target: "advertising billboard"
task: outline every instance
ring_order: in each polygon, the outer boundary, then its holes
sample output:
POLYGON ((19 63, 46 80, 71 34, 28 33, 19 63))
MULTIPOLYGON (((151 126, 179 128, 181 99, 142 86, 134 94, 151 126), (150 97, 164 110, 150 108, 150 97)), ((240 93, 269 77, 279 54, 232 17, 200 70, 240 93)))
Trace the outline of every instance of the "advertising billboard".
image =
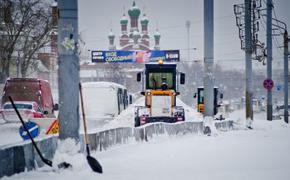
POLYGON ((117 50, 115 51, 93 51, 91 52, 92 62, 119 62, 117 63, 122 62, 126 63, 128 62, 133 63, 156 62, 161 59, 164 61, 171 62, 179 61, 179 50, 161 50, 141 51, 125 51, 117 50))

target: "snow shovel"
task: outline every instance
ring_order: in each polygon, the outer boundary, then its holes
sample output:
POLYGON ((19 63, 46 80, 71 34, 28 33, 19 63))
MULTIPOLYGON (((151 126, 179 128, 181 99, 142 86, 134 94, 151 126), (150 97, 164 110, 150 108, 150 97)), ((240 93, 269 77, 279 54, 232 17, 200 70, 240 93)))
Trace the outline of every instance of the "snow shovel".
POLYGON ((102 166, 100 164, 96 159, 91 156, 90 157, 89 140, 87 133, 87 129, 85 116, 83 100, 82 89, 81 83, 79 83, 79 88, 81 100, 81 104, 83 120, 84 132, 85 136, 85 140, 87 155, 87 160, 92 170, 96 172, 100 173, 104 172, 102 170, 102 166))
MULTIPOLYGON (((26 126, 19 112, 14 103, 14 102, 10 96, 9 95, 9 99, 16 113, 22 124, 24 129, 27 133, 29 137, 32 142, 32 143, 38 154, 43 162, 44 163, 49 166, 52 167, 53 165, 52 161, 49 160, 43 157, 43 156, 36 144, 32 136, 26 126)), ((59 169, 64 168, 68 168, 72 167, 72 165, 66 162, 61 162, 63 163, 58 164, 58 167, 59 169)))

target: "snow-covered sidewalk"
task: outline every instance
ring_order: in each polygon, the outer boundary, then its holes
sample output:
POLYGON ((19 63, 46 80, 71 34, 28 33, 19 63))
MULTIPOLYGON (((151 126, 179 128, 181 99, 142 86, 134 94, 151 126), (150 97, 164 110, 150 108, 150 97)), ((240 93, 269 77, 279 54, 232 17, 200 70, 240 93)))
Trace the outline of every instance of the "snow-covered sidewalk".
POLYGON ((128 144, 116 146, 106 151, 100 152, 94 152, 92 155, 98 159, 103 166, 104 174, 97 174, 91 171, 83 154, 77 154, 71 157, 68 161, 73 164, 73 169, 54 172, 48 167, 41 168, 33 172, 21 173, 8 178, 4 177, 5 180, 27 179, 36 180, 64 179, 77 180, 81 179, 92 180, 98 179, 107 180, 143 180, 154 179, 158 180, 163 179, 171 180, 182 179, 211 180, 215 179, 230 180, 255 180, 260 179, 267 180, 290 179, 289 167, 290 157, 289 153, 290 149, 290 126, 281 121, 277 121, 255 120, 253 126, 255 130, 239 130, 228 132, 219 133, 218 136, 204 136, 190 135, 174 137, 161 136, 144 143, 132 142, 128 144))

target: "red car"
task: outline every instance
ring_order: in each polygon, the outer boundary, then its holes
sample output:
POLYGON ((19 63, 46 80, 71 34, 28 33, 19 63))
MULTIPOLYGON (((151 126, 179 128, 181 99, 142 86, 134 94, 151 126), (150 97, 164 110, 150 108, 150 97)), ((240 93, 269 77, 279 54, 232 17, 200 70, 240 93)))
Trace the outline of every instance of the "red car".
MULTIPOLYGON (((27 121, 32 118, 44 118, 45 116, 45 115, 42 111, 37 103, 33 101, 15 101, 14 103, 16 106, 20 114, 24 121, 27 121)), ((5 102, 1 110, 1 114, 4 121, 12 123, 13 122, 20 122, 20 121, 11 103, 9 102, 5 102)))
POLYGON ((1 105, 2 109, 4 107, 4 103, 9 102, 9 96, 15 101, 19 101, 36 102, 42 111, 45 112, 47 117, 51 118, 55 118, 54 111, 58 110, 58 104, 54 104, 50 85, 48 81, 40 79, 32 78, 8 78, 5 83, 5 85, 3 89, 1 101, 1 105))

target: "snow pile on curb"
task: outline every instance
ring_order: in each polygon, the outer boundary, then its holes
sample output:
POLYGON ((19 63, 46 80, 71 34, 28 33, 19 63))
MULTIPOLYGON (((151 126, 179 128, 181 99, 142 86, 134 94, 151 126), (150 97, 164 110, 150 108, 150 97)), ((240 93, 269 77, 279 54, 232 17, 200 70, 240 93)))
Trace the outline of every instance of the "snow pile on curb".
MULTIPOLYGON (((115 118, 111 121, 110 121, 102 127, 95 128, 89 131, 93 133, 94 132, 100 131, 117 128, 122 127, 134 127, 134 110, 135 106, 144 106, 144 97, 140 97, 142 98, 137 99, 134 103, 129 106, 128 107, 128 108, 121 112, 121 114, 115 118)), ((177 106, 183 106, 185 111, 185 121, 202 121, 202 117, 203 118, 200 113, 196 112, 196 110, 187 105, 178 98, 177 99, 177 106)))

